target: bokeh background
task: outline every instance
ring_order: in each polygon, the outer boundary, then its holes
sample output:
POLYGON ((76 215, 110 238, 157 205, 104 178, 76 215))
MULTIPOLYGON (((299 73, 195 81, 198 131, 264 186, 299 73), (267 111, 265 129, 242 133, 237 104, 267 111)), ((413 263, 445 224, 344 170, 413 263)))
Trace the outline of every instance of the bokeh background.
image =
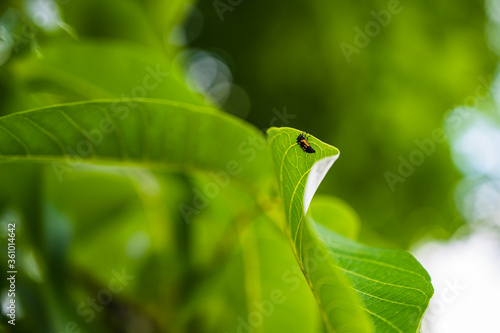
MULTIPOLYGON (((318 191, 339 197, 355 209, 362 223, 360 241, 373 246, 411 250, 431 274, 436 291, 423 324, 423 332, 499 332, 500 267, 500 137, 499 122, 500 90, 497 69, 500 46, 500 2, 493 0, 440 0, 286 1, 240 0, 226 1, 84 0, 3 0, 0 4, 0 115, 56 103, 103 96, 82 84, 80 90, 63 86, 65 75, 84 75, 107 82, 117 96, 131 92, 115 84, 130 71, 143 71, 122 65, 121 72, 105 73, 109 63, 125 58, 162 59, 178 79, 185 81, 197 102, 214 104, 264 130, 271 126, 287 126, 304 130, 339 148, 342 154, 318 191), (110 54, 98 45, 116 45, 110 54)), ((96 174, 55 186, 52 174, 37 166, 19 165, 14 168, 0 165, 0 213, 3 219, 29 220, 30 228, 19 242, 25 242, 25 260, 33 286, 42 281, 39 248, 52 259, 46 262, 45 270, 57 269, 57 258, 70 246, 79 262, 105 267, 117 257, 101 253, 112 234, 134 254, 140 246, 147 253, 151 240, 147 232, 128 232, 111 223, 93 239, 89 221, 129 218, 131 231, 138 208, 137 191, 146 193, 142 204, 154 207, 155 188, 144 174, 134 175, 136 188, 123 180, 123 175, 96 174), (93 198, 83 188, 104 184, 109 184, 101 195, 93 198), (90 252, 87 242, 96 243, 96 253, 90 252), (60 215, 68 208, 75 216, 60 215)), ((47 300, 36 299, 20 313, 50 328, 47 313, 33 314, 45 306, 56 312, 65 306, 54 300, 58 283, 65 284, 65 274, 74 274, 91 285, 93 280, 76 271, 63 271, 47 291, 47 300)), ((127 304, 114 310, 118 319, 133 312, 140 328, 151 309, 134 310, 139 304, 127 304)), ((182 175, 169 175, 168 186, 183 193, 182 175)), ((169 267, 159 267, 151 279, 164 277, 169 267)), ((149 267, 156 267, 161 260, 150 256, 149 267)), ((166 206, 176 207, 177 198, 166 206)))

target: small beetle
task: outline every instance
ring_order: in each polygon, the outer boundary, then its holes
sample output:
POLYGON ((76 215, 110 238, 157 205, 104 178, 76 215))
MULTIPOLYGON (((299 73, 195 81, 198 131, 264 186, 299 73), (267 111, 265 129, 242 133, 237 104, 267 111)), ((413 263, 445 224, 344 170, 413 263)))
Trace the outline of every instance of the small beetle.
POLYGON ((315 151, 308 142, 307 139, 307 133, 301 133, 297 138, 297 142, 303 151, 307 153, 315 153, 315 151))

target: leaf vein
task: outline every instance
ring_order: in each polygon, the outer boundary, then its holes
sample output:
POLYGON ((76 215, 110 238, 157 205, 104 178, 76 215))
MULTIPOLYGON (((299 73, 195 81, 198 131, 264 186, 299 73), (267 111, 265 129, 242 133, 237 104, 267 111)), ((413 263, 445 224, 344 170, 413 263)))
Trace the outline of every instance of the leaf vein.
POLYGON ((371 263, 377 265, 386 267, 412 274, 417 276, 421 278, 427 283, 428 283, 425 277, 422 275, 416 272, 399 267, 393 265, 378 261, 364 258, 363 257, 355 256, 348 255, 337 252, 339 248, 334 246, 328 245, 330 249, 334 248, 335 250, 336 251, 332 250, 332 253, 336 256, 342 258, 344 258, 357 261, 371 263))
POLYGON ((395 330, 399 333, 403 333, 404 332, 400 329, 394 324, 390 321, 385 318, 374 313, 370 311, 364 307, 360 307, 364 310, 375 317, 383 321, 389 325, 395 330))
POLYGON ((62 142, 54 135, 49 131, 44 128, 39 124, 33 120, 27 117, 22 115, 17 115, 20 117, 26 120, 39 130, 41 132, 51 139, 58 147, 61 151, 62 154, 67 154, 67 152, 62 142))
POLYGON ((103 108, 102 111, 104 115, 112 124, 114 129, 115 135, 117 141, 121 156, 123 160, 128 160, 129 158, 125 143, 121 132, 119 127, 115 120, 114 120, 106 109, 107 108, 103 108))
POLYGON ((427 300, 429 297, 425 292, 420 289, 401 285, 394 284, 387 282, 380 281, 355 272, 344 268, 339 266, 339 270, 340 269, 348 274, 351 274, 367 280, 375 282, 381 284, 406 289, 418 291, 420 293, 424 295, 427 300))
POLYGON ((11 136, 15 141, 19 143, 26 152, 27 156, 31 156, 30 149, 29 151, 28 147, 24 141, 9 130, 6 128, 2 126, 0 126, 0 130, 1 129, 11 136))
POLYGON ((417 308, 419 310, 419 314, 423 313, 422 312, 422 308, 416 305, 407 303, 399 302, 384 298, 368 293, 362 291, 353 287, 349 287, 353 290, 357 292, 373 298, 379 299, 379 300, 388 302, 405 306, 417 308))
MULTIPOLYGON (((72 118, 65 112, 62 110, 60 110, 60 112, 65 119, 80 133, 91 143, 92 143, 92 142, 91 138, 87 135, 85 130, 72 118)), ((91 153, 93 157, 96 157, 96 153, 94 145, 92 144, 92 153, 91 153)))

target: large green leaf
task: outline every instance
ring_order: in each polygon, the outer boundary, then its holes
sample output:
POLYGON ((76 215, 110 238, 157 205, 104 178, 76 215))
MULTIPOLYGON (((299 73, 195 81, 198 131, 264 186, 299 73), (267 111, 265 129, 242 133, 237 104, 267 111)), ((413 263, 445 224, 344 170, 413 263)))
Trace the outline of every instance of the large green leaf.
MULTIPOLYGON (((155 291, 156 281, 163 285, 149 304, 157 304, 158 312, 168 312, 161 317, 167 322, 184 310, 172 290, 181 289, 181 281, 193 289, 193 275, 186 274, 184 279, 179 278, 190 261, 179 263, 186 255, 180 252, 178 260, 171 260, 172 253, 165 253, 165 246, 159 248, 164 251, 145 252, 146 261, 131 261, 124 250, 131 236, 138 233, 144 235, 150 231, 152 241, 162 237, 174 238, 172 231, 174 224, 165 217, 161 222, 166 228, 159 228, 156 217, 149 217, 147 227, 137 203, 120 210, 120 214, 109 216, 100 213, 99 207, 93 206, 92 200, 103 200, 112 205, 114 200, 104 200, 106 195, 116 195, 113 190, 119 190, 127 197, 126 189, 105 181, 93 181, 88 177, 83 177, 88 192, 75 194, 70 191, 82 191, 82 186, 76 186, 75 181, 88 171, 96 168, 88 163, 124 167, 125 172, 134 172, 129 166, 139 166, 161 173, 190 174, 191 178, 206 178, 201 187, 193 185, 182 189, 188 193, 178 194, 179 186, 173 186, 171 181, 160 193, 168 206, 184 196, 191 199, 169 208, 177 220, 174 226, 181 225, 188 229, 230 190, 238 189, 258 199, 265 190, 272 174, 265 139, 259 131, 236 118, 211 109, 164 100, 111 99, 58 105, 14 114, 0 118, 0 163, 13 161, 17 164, 34 162, 47 164, 48 177, 57 185, 53 194, 46 197, 72 220, 67 226, 76 225, 76 236, 68 251, 60 251, 60 256, 68 256, 70 266, 75 265, 104 285, 109 281, 111 268, 126 266, 129 274, 139 276, 121 297, 133 298, 140 303, 155 291), (151 288, 134 295, 134 284, 145 281, 151 288), (102 260, 95 262, 95 253, 106 253, 102 260), (176 312, 172 312, 166 304, 177 304, 176 312), (66 204, 61 196, 67 196, 67 200, 73 200, 72 204, 66 204), (102 190, 102 186, 112 186, 118 189, 102 190), (140 275, 143 265, 148 273, 140 275), (83 222, 101 222, 96 226, 83 222), (102 194, 92 194, 93 187, 102 194), (87 213, 81 213, 81 207, 86 207, 87 213), (169 266, 157 264, 168 262, 169 266), (91 218, 85 218, 90 211, 91 218), (89 249, 89 243, 95 244, 89 249)), ((153 200, 147 197, 148 209, 145 213, 159 214, 158 210, 152 209, 153 200)), ((65 306, 71 310, 68 316, 75 315, 73 306, 65 306)), ((65 235, 65 244, 69 246, 70 235, 65 235)), ((221 287, 212 285, 213 290, 221 292, 221 287)), ((46 225, 56 218, 51 214, 46 225)), ((20 299, 21 304, 28 303, 27 299, 20 299)), ((61 305, 68 300, 61 297, 61 305)), ((96 319, 95 326, 102 321, 96 319)), ((68 264, 60 259, 61 265, 68 264)), ((182 243, 184 239, 173 241, 182 243)), ((109 173, 115 168, 108 168, 109 173)), ((68 317, 63 323, 73 318, 68 317)))
MULTIPOLYGON (((215 198, 214 185, 223 188, 231 184, 247 193, 252 193, 257 202, 264 203, 272 168, 265 142, 257 130, 237 119, 211 109, 164 100, 120 99, 116 100, 100 100, 58 105, 10 115, 0 118, 0 161, 32 161, 49 162, 59 180, 63 180, 65 175, 85 163, 110 164, 124 166, 143 166, 155 170, 174 170, 210 178, 211 188, 203 188, 197 199, 180 209, 188 223, 190 216, 199 214, 205 200, 200 197, 215 198)), ((338 155, 338 150, 313 138, 310 142, 317 152, 313 154, 303 153, 295 142, 298 131, 291 129, 270 129, 271 154, 279 178, 280 192, 283 200, 287 225, 285 229, 299 263, 312 289, 329 332, 370 332, 375 327, 379 332, 392 331, 416 331, 421 317, 432 291, 427 274, 410 255, 398 252, 373 250, 345 240, 331 230, 336 228, 324 215, 312 214, 319 224, 304 218, 313 195, 327 171, 338 155)), ((266 291, 253 294, 258 299, 264 298, 272 286, 266 284, 266 291)), ((272 326, 279 325, 277 321, 267 323, 272 326)))
POLYGON ((356 213, 348 204, 337 198, 327 195, 323 195, 319 194, 314 197, 307 212, 308 217, 318 223, 320 223, 326 227, 331 229, 340 235, 353 239, 357 238, 359 233, 360 223, 359 218, 356 213))
MULTIPOLYGON (((209 109, 160 100, 115 100, 65 104, 14 114, 0 118, 0 162, 14 159, 18 162, 50 162, 56 172, 51 178, 65 181, 51 190, 60 197, 50 196, 58 205, 76 213, 79 218, 85 217, 80 206, 94 205, 91 200, 101 200, 113 190, 98 194, 86 193, 70 194, 70 190, 82 190, 83 186, 76 186, 75 180, 85 181, 87 185, 98 187, 97 182, 83 176, 81 171, 78 178, 66 168, 79 168, 80 161, 84 170, 90 170, 87 163, 110 164, 123 166, 136 165, 163 170, 180 170, 204 177, 213 183, 215 178, 224 181, 224 171, 229 177, 229 182, 242 191, 253 193, 254 201, 261 198, 254 193, 265 191, 267 181, 272 178, 266 142, 257 130, 232 117, 209 109), (114 126, 113 131, 99 134, 104 120, 109 120, 114 126), (91 153, 83 154, 78 149, 91 144, 91 153), (126 118, 123 108, 131 103, 136 106, 128 108, 126 118), (239 172, 232 172, 235 164, 239 166, 239 172)), ((225 318, 225 322, 215 324, 230 327, 250 327, 257 332, 274 332, 285 327, 290 332, 312 332, 318 330, 317 311, 312 307, 314 300, 308 292, 306 280, 297 271, 297 266, 292 254, 287 252, 286 240, 259 209, 248 222, 254 222, 241 232, 241 245, 235 265, 224 284, 209 278, 194 294, 194 305, 180 309, 187 317, 191 312, 207 314, 206 308, 211 300, 217 300, 218 306, 212 307, 210 313, 215 318, 225 318), (244 308, 226 303, 221 290, 232 291, 232 297, 244 302, 244 308), (301 317, 299 324, 287 320, 291 313, 301 317), (234 316, 227 316, 230 307, 234 316), (209 298, 202 290, 209 290, 209 298), (241 277, 239 284, 234 277, 241 277)), ((140 274, 140 262, 130 263, 125 256, 114 256, 109 253, 123 251, 130 236, 138 232, 144 234, 148 231, 133 206, 121 217, 113 217, 110 223, 102 224, 90 234, 83 229, 94 228, 88 224, 77 230, 78 236, 69 252, 73 262, 97 271, 96 280, 105 283, 110 279, 108 267, 125 266, 133 276, 140 274), (108 257, 96 266, 89 252, 97 254, 108 251, 108 257), (93 244, 92 250, 87 249, 89 236, 93 244), (111 245, 112 250, 105 250, 111 245)), ((125 294, 132 298, 133 288, 129 288, 125 294)), ((165 197, 177 195, 165 192, 165 197)), ((192 225, 194 231, 201 225, 192 225)), ((133 285, 142 281, 138 278, 133 285)), ((119 191, 126 192, 121 186, 119 191)), ((221 222, 214 218, 212 222, 221 222)))
POLYGON ((308 332, 312 333, 321 332, 322 325, 318 310, 308 285, 299 268, 283 233, 267 217, 261 216, 252 219, 252 223, 239 231, 238 236, 240 246, 229 261, 220 269, 217 281, 213 280, 196 290, 190 307, 201 313, 220 311, 217 317, 219 324, 211 329, 197 331, 216 332, 251 332, 258 333, 293 332, 308 332), (220 322, 221 318, 225 318, 225 323, 220 322), (222 301, 226 306, 219 306, 222 301))
POLYGON ((254 332, 270 333, 281 332, 318 332, 321 327, 321 319, 315 306, 315 301, 309 290, 307 282, 298 268, 294 257, 283 234, 270 220, 261 218, 255 220, 242 237, 244 241, 242 249, 246 273, 246 293, 249 313, 261 312, 266 318, 261 328, 257 325, 253 325, 254 332), (290 318, 301 318, 298 320, 290 320, 290 318))
POLYGON ((299 262, 318 302, 329 332, 417 332, 423 315, 433 291, 428 274, 410 254, 403 252, 373 249, 348 240, 337 234, 329 225, 331 221, 316 223, 310 218, 305 216, 315 191, 328 170, 339 155, 339 150, 312 137, 309 142, 316 151, 313 155, 303 152, 296 142, 299 131, 291 128, 270 128, 268 132, 270 149, 284 205, 287 222, 285 228, 299 262))
POLYGON ((261 192, 259 185, 269 180, 270 164, 264 139, 256 129, 235 118, 211 109, 163 100, 125 99, 116 99, 63 104, 10 115, 0 118, 0 160, 10 160, 14 159, 44 161, 50 162, 59 179, 83 162, 104 164, 145 166, 154 169, 163 169, 188 172, 204 171, 209 172, 220 188, 234 182, 254 192, 261 192))
POLYGON ((77 42, 71 41, 44 46, 44 57, 41 59, 32 55, 14 61, 9 68, 18 82, 15 82, 35 97, 34 107, 85 100, 108 98, 158 98, 201 105, 200 100, 181 82, 183 78, 176 78, 176 68, 164 54, 149 48, 139 46, 135 44, 115 41, 87 41, 77 42))

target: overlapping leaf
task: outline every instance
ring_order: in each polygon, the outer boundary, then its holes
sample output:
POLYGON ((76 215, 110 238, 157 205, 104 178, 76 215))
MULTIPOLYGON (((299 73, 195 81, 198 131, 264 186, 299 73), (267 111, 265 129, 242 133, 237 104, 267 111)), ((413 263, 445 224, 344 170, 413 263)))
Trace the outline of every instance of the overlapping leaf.
POLYGON ((345 239, 323 223, 316 223, 305 216, 313 195, 328 170, 340 153, 337 149, 312 137, 309 142, 317 153, 307 154, 302 151, 295 141, 300 132, 290 128, 272 128, 268 131, 270 147, 276 173, 279 180, 280 194, 283 199, 287 222, 286 230, 300 264, 309 282, 319 304, 328 330, 332 332, 417 332, 423 315, 433 291, 428 274, 410 254, 404 252, 373 249, 345 239))
MULTIPOLYGON (((118 100, 102 100, 59 105, 10 115, 0 118, 0 161, 18 160, 50 162, 56 175, 61 178, 83 162, 122 165, 139 165, 154 168, 196 172, 203 171, 214 177, 223 174, 250 193, 259 193, 270 178, 271 164, 261 135, 253 128, 234 118, 206 108, 161 100, 122 99, 118 100)), ((313 138, 309 141, 317 153, 305 154, 296 143, 297 130, 272 128, 269 132, 272 161, 279 179, 280 193, 283 200, 287 225, 286 231, 299 263, 314 293, 327 328, 331 332, 416 332, 432 292, 428 274, 410 255, 400 252, 371 249, 347 240, 336 234, 320 216, 314 216, 318 223, 308 220, 304 215, 318 186, 328 170, 338 156, 338 150, 313 138)))
MULTIPOLYGON (((64 178, 82 163, 108 164, 121 166, 138 165, 152 169, 184 171, 188 173, 202 172, 210 177, 218 177, 224 172, 243 191, 255 194, 272 178, 267 144, 257 130, 232 117, 209 109, 160 100, 104 100, 58 105, 10 115, 0 118, 0 162, 14 159, 19 162, 50 162, 57 177, 64 178)), ((317 325, 316 309, 311 308, 311 297, 291 255, 286 253, 286 243, 277 232, 270 221, 261 217, 242 237, 243 241, 242 249, 243 269, 236 263, 235 269, 244 274, 244 294, 239 290, 234 295, 248 304, 243 311, 235 306, 234 311, 238 316, 223 325, 237 328, 241 325, 248 325, 257 331, 273 332, 286 326, 289 332, 299 332, 315 330, 317 325), (248 314, 261 312, 265 321, 256 324, 248 314), (286 322, 290 312, 301 316, 301 323, 286 322)), ((214 298, 220 300, 221 290, 214 287, 211 298, 195 298, 202 303, 214 298)), ((91 237, 100 237, 95 246, 111 241, 105 232, 91 237)), ((220 315, 222 309, 214 308, 212 313, 220 315)), ((128 234, 131 230, 119 230, 128 234)), ((234 279, 237 274, 226 278, 234 279)), ((235 281, 234 286, 241 286, 235 281)))

